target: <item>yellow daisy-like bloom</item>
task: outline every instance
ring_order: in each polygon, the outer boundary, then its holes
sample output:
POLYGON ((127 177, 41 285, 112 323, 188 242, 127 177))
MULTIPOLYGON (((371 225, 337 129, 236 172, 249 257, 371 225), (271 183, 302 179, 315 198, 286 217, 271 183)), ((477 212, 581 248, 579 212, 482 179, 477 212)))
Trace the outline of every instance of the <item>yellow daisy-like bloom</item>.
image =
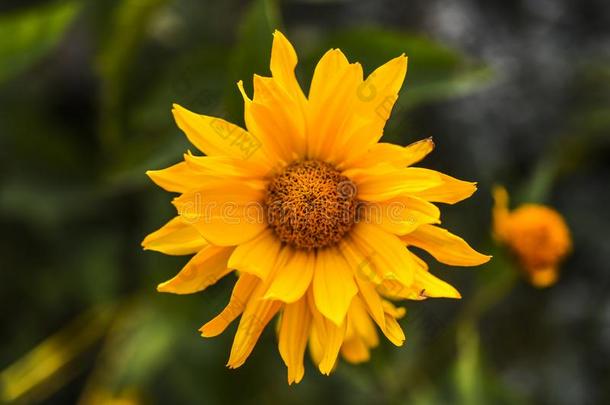
POLYGON ((509 213, 508 206, 508 192, 502 187, 495 187, 494 192, 495 205, 493 212, 493 222, 495 238, 502 243, 506 244, 518 259, 527 277, 533 285, 540 288, 549 286, 555 283, 558 277, 558 265, 571 249, 571 239, 569 229, 561 215, 555 210, 547 206, 535 204, 524 204, 509 213))
POLYGON ((266 325, 278 314, 279 352, 288 369, 288 383, 299 382, 304 375, 303 357, 307 346, 321 373, 330 374, 339 354, 352 363, 367 361, 370 349, 379 343, 375 324, 390 341, 399 347, 406 338, 397 321, 406 311, 393 305, 388 299, 423 299, 429 297, 461 297, 453 287, 432 275, 426 264, 407 248, 413 246, 427 250, 438 260, 451 265, 472 266, 487 262, 490 258, 473 250, 464 240, 437 226, 441 216, 434 202, 453 204, 470 196, 476 188, 474 183, 462 181, 435 171, 410 166, 422 160, 435 146, 430 138, 404 147, 378 142, 407 71, 407 58, 403 55, 389 61, 364 79, 361 64, 349 62, 339 49, 328 50, 316 66, 308 96, 303 93, 295 76, 296 52, 285 36, 275 31, 270 66, 272 77, 254 76, 254 97, 249 99, 240 81, 238 85, 245 103, 246 130, 218 118, 195 114, 176 104, 173 109, 175 120, 193 145, 207 156, 184 155, 184 161, 163 170, 146 172, 153 181, 166 190, 181 194, 173 200, 179 215, 143 241, 144 248, 175 255, 195 254, 177 276, 158 286, 158 291, 184 294, 201 291, 235 269, 238 278, 226 309, 199 329, 204 337, 216 336, 241 315, 227 366, 235 369, 245 362, 266 325))

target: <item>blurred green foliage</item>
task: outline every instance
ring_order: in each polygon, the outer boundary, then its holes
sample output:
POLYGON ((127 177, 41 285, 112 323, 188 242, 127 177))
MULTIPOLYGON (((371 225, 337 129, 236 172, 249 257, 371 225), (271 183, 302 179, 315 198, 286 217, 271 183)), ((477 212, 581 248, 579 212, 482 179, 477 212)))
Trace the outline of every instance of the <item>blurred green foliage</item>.
MULTIPOLYGON (((523 401, 505 389, 485 363, 485 353, 478 340, 477 321, 511 290, 515 280, 507 258, 500 258, 474 282, 477 294, 450 318, 461 322, 446 326, 445 319, 414 305, 405 321, 409 344, 425 349, 418 354, 383 343, 369 364, 356 367, 341 365, 333 377, 323 378, 308 364, 305 381, 297 387, 286 388, 283 365, 276 351, 273 331, 266 331, 248 365, 236 372, 222 368, 228 353, 231 332, 214 341, 202 341, 195 331, 227 301, 230 279, 204 293, 187 297, 169 297, 154 293, 155 284, 175 274, 185 259, 140 252, 139 241, 171 216, 170 196, 150 185, 143 172, 175 163, 190 146, 172 122, 170 108, 173 101, 193 110, 243 123, 241 98, 235 84, 241 78, 251 93, 251 74, 267 74, 273 29, 283 27, 278 0, 257 0, 244 7, 228 2, 199 2, 184 0, 117 0, 105 2, 58 2, 32 6, 0 16, 0 100, 2 104, 0 213, 9 238, 1 248, 3 308, 16 311, 3 317, 3 349, 0 353, 0 401, 20 400, 95 403, 95 393, 105 392, 112 396, 131 389, 145 393, 144 402, 167 403, 273 402, 308 403, 341 396, 340 404, 352 401, 404 403, 490 403, 523 401), (82 76, 66 78, 59 67, 63 58, 89 70, 82 76), (83 81, 92 84, 69 90, 60 87, 67 82, 78 85, 83 81), (73 104, 57 105, 57 98, 74 98, 73 104), (70 44, 85 53, 70 54, 70 44)), ((415 112, 425 104, 468 94, 491 84, 495 76, 489 66, 424 36, 372 26, 317 33, 287 30, 301 57, 298 74, 305 89, 318 58, 330 47, 340 47, 352 61, 360 61, 367 71, 404 52, 410 57, 408 78, 385 139, 404 144, 413 139, 409 129, 415 112)), ((593 148, 610 127, 609 117, 598 97, 607 98, 610 81, 609 70, 591 66, 583 77, 597 89, 574 115, 572 129, 592 142, 562 141, 545 157, 532 181, 524 183, 523 199, 544 200, 555 178, 592 153, 579 147, 593 148)))
POLYGON ((61 2, 37 9, 0 16, 0 56, 1 63, 0 68, 0 83, 8 79, 36 62, 54 47, 61 38, 69 24, 77 13, 80 6, 75 0, 67 2, 61 2))

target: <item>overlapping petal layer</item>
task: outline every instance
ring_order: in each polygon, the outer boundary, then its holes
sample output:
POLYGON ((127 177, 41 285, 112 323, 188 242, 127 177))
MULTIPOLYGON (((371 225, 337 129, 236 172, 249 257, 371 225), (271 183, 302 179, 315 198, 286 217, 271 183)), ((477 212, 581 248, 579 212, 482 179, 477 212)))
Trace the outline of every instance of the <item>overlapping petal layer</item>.
POLYGON ((315 69, 307 97, 296 79, 297 54, 288 40, 276 30, 273 40, 270 65, 271 77, 254 76, 254 96, 248 97, 241 82, 237 84, 244 100, 245 129, 218 118, 197 114, 175 104, 172 112, 178 126, 204 157, 186 153, 182 162, 162 170, 146 172, 159 187, 181 194, 172 201, 179 215, 143 240, 144 248, 174 255, 195 254, 177 276, 158 286, 159 291, 182 294, 201 291, 235 269, 238 277, 225 309, 199 329, 203 337, 213 337, 223 332, 230 323, 240 318, 227 366, 237 368, 248 358, 265 326, 277 315, 279 352, 288 370, 288 383, 299 382, 304 374, 303 357, 307 347, 319 371, 328 375, 336 366, 338 355, 353 363, 369 360, 370 350, 379 344, 377 329, 398 347, 406 340, 398 321, 406 311, 393 305, 388 299, 460 298, 457 290, 431 273, 425 263, 411 251, 411 247, 424 249, 442 263, 469 267, 486 262, 490 258, 475 251, 464 240, 439 227, 440 211, 435 202, 452 204, 470 196, 476 189, 475 183, 462 181, 432 170, 413 167, 435 148, 431 138, 404 147, 379 142, 407 71, 407 58, 402 54, 365 76, 359 63, 351 63, 338 48, 324 54, 315 69), (296 247, 280 239, 268 220, 266 206, 267 189, 270 181, 290 164, 305 160, 316 160, 329 164, 353 186, 359 209, 353 225, 340 242, 331 246, 307 249, 296 247))

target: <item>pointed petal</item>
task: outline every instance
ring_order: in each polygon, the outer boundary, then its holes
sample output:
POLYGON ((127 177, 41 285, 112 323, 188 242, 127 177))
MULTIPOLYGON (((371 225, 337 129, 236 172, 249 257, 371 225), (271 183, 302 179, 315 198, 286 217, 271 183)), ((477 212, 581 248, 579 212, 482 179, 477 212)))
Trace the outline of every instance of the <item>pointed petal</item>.
POLYGON ((460 293, 452 286, 446 282, 425 271, 418 270, 415 275, 415 284, 421 296, 436 298, 461 298, 460 293))
POLYGON ((282 164, 281 160, 282 153, 281 149, 278 149, 278 141, 268 136, 259 125, 257 119, 252 110, 253 102, 251 98, 247 94, 243 86, 243 82, 240 80, 237 84, 239 90, 242 96, 244 103, 244 120, 249 133, 253 134, 255 138, 260 140, 260 151, 261 159, 267 162, 267 167, 270 174, 275 170, 273 165, 282 164))
POLYGON ((288 369, 288 384, 299 383, 304 374, 303 358, 308 338, 310 333, 311 315, 306 297, 303 298, 293 303, 286 305, 282 313, 281 322, 279 330, 279 350, 282 358, 288 369))
POLYGON ((249 300, 243 313, 236 333, 234 339, 229 359, 227 365, 230 368, 236 368, 242 365, 246 360, 252 351, 262 332, 269 322, 282 306, 280 302, 276 301, 260 299, 265 288, 261 283, 255 290, 249 300))
POLYGON ((404 196, 400 196, 384 201, 370 203, 364 206, 361 211, 361 216, 367 223, 374 224, 379 226, 388 232, 398 235, 404 235, 413 231, 419 226, 423 224, 436 224, 440 223, 440 212, 437 207, 426 201, 414 197, 404 196))
POLYGON ((202 182, 206 180, 206 176, 190 168, 186 162, 181 162, 167 168, 159 170, 150 170, 146 171, 146 175, 156 184, 167 191, 172 192, 183 193, 197 188, 202 182))
POLYGON ((151 233, 143 240, 142 245, 145 250, 152 250, 164 253, 170 255, 184 255, 196 253, 208 245, 205 240, 194 227, 186 223, 178 215, 156 231, 151 233))
POLYGON ((329 375, 335 365, 346 331, 346 325, 345 318, 339 326, 321 314, 317 309, 317 304, 314 303, 315 300, 310 290, 308 297, 308 302, 313 318, 311 327, 310 350, 314 361, 322 374, 329 375))
POLYGON ((356 335, 361 337, 368 347, 374 347, 378 345, 378 338, 373 321, 369 315, 365 304, 359 296, 356 296, 352 302, 348 315, 348 329, 351 327, 356 335))
POLYGON ((273 78, 284 88, 288 91, 301 103, 305 103, 305 97, 301 88, 297 80, 294 72, 298 61, 297 55, 292 45, 286 37, 281 32, 276 30, 273 35, 273 41, 271 55, 270 68, 273 78))
POLYGON ((236 180, 242 181, 246 180, 250 181, 260 179, 268 174, 268 170, 262 167, 254 162, 241 159, 237 159, 233 157, 219 156, 196 156, 189 152, 184 155, 185 163, 198 175, 207 176, 207 178, 220 178, 224 179, 229 178, 236 180))
POLYGON ((227 262, 234 248, 216 247, 218 246, 208 245, 192 258, 175 277, 165 282, 158 285, 157 290, 160 292, 166 292, 180 294, 188 294, 204 290, 204 289, 213 284, 233 270, 227 267, 227 262))
POLYGON ((302 250, 294 250, 283 266, 278 267, 272 278, 269 288, 265 294, 263 299, 273 299, 289 303, 295 302, 303 297, 311 283, 314 272, 315 260, 315 253, 302 250))
POLYGON ((392 282, 385 283, 380 290, 387 298, 398 299, 421 300, 428 298, 461 298, 459 292, 452 286, 444 281, 439 279, 428 272, 427 264, 411 252, 409 252, 418 266, 415 272, 415 279, 413 285, 408 287, 404 287, 398 283, 392 282))
POLYGON ((370 351, 360 336, 355 336, 351 338, 344 341, 341 347, 341 354, 345 360, 353 364, 357 364, 365 362, 370 359, 370 351))
POLYGON ((395 345, 401 347, 405 340, 405 336, 403 331, 400 325, 397 321, 395 317, 390 314, 386 312, 385 315, 385 326, 382 331, 386 337, 391 342, 395 345))
POLYGON ((282 159, 285 164, 304 157, 305 153, 305 118, 302 105, 290 94, 272 78, 254 75, 254 99, 250 105, 248 129, 262 139, 264 144, 272 145, 278 159, 282 159))
POLYGON ((359 288, 359 296, 362 300, 368 313, 379 326, 383 329, 385 322, 382 300, 372 283, 359 277, 355 277, 359 288))
POLYGON ((260 284, 260 280, 256 277, 246 273, 242 273, 235 284, 228 304, 217 316, 202 326, 199 330, 203 337, 213 337, 222 333, 232 321, 236 319, 243 311, 254 289, 260 284))
MULTIPOLYGON (((407 69, 407 58, 404 54, 392 59, 379 67, 368 76, 360 90, 358 107, 359 113, 368 114, 383 125, 390 115, 394 103, 389 103, 390 100, 395 100, 403 84, 407 69)), ((371 141, 376 144, 379 137, 371 141)))
POLYGON ((368 252, 368 255, 354 242, 352 238, 348 236, 341 241, 339 245, 341 252, 351 268, 356 280, 359 278, 370 281, 376 284, 382 283, 382 274, 379 273, 372 260, 372 256, 376 253, 372 252, 368 252))
POLYGON ((324 347, 322 346, 322 342, 315 327, 313 327, 313 320, 310 329, 310 334, 308 342, 308 346, 312 362, 317 366, 321 363, 324 353, 324 347))
POLYGON ((476 183, 459 180, 445 174, 437 172, 441 179, 441 183, 431 188, 423 190, 415 191, 412 195, 432 202, 438 202, 450 204, 453 204, 463 200, 471 196, 476 190, 476 183))
POLYGON ((339 251, 333 248, 329 248, 318 251, 313 279, 313 293, 316 307, 325 317, 329 319, 337 325, 342 324, 352 299, 357 292, 357 288, 354 279, 352 270, 339 251))
POLYGON ((324 330, 322 339, 324 350, 322 359, 319 365, 319 369, 322 374, 329 375, 334 368, 339 351, 343 341, 345 330, 345 322, 340 326, 335 325, 334 323, 322 317, 321 325, 322 323, 324 330))
POLYGON ((434 148, 434 143, 432 138, 427 138, 403 147, 403 146, 387 143, 376 143, 371 148, 363 157, 354 163, 354 167, 370 167, 382 163, 387 163, 395 166, 402 167, 410 166, 420 161, 428 155, 434 148))
POLYGON ((254 275, 262 280, 266 280, 273 270, 276 264, 281 244, 271 229, 266 229, 257 237, 236 247, 229 260, 229 267, 254 275))
POLYGON ((244 160, 250 159, 263 165, 269 167, 268 159, 264 156, 261 150, 262 142, 253 135, 241 128, 222 119, 198 114, 192 112, 177 104, 174 104, 172 112, 179 128, 184 132, 191 143, 208 156, 226 156, 244 160))
POLYGON ((385 313, 397 319, 401 319, 406 313, 406 309, 402 307, 397 307, 391 302, 387 300, 383 300, 383 305, 385 313))
POLYGON ((362 67, 358 64, 350 64, 345 56, 340 50, 331 49, 320 60, 315 69, 310 88, 308 102, 308 142, 307 149, 309 158, 325 160, 331 160, 340 148, 336 148, 337 143, 341 143, 341 137, 345 135, 345 128, 349 120, 354 113, 354 105, 356 101, 356 91, 362 80, 362 67))
POLYGON ((251 188, 249 182, 225 180, 222 184, 208 184, 209 189, 185 194, 175 198, 172 202, 185 222, 193 226, 210 243, 221 246, 234 246, 251 240, 267 228, 267 224, 264 218, 264 208, 262 202, 264 198, 264 190, 256 188, 251 188))
POLYGON ((406 244, 418 247, 427 251, 439 261, 446 264, 457 266, 475 266, 485 263, 490 260, 491 256, 484 255, 475 251, 461 238, 453 234, 442 228, 431 225, 422 225, 411 233, 400 237, 406 244))
POLYGON ((413 167, 399 168, 389 164, 380 164, 376 166, 363 169, 350 169, 343 172, 343 174, 352 180, 357 185, 357 195, 359 199, 367 201, 381 201, 390 199, 401 195, 419 193, 438 186, 442 181, 439 173, 431 170, 413 167))
POLYGON ((394 105, 398 97, 398 93, 403 83, 407 69, 407 58, 403 55, 389 61, 370 74, 365 81, 361 81, 356 91, 356 100, 353 110, 353 116, 345 130, 345 142, 340 145, 342 167, 348 167, 356 162, 374 145, 378 142, 382 135, 385 124, 391 114, 394 105))
POLYGON ((413 261, 404 245, 398 237, 385 231, 379 227, 371 224, 359 223, 352 229, 352 238, 358 245, 361 251, 373 264, 377 272, 382 279, 396 280, 406 287, 410 286, 413 282, 414 276, 414 272, 416 265, 413 261))

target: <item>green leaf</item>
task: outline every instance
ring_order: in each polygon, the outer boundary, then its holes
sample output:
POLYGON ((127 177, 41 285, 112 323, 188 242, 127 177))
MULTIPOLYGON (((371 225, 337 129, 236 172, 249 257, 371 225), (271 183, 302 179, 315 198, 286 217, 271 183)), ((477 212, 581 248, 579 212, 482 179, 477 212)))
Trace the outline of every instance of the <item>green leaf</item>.
POLYGON ((48 6, 29 9, 0 17, 0 67, 0 82, 7 80, 35 63, 48 53, 60 40, 80 7, 78 2, 57 2, 48 6))

